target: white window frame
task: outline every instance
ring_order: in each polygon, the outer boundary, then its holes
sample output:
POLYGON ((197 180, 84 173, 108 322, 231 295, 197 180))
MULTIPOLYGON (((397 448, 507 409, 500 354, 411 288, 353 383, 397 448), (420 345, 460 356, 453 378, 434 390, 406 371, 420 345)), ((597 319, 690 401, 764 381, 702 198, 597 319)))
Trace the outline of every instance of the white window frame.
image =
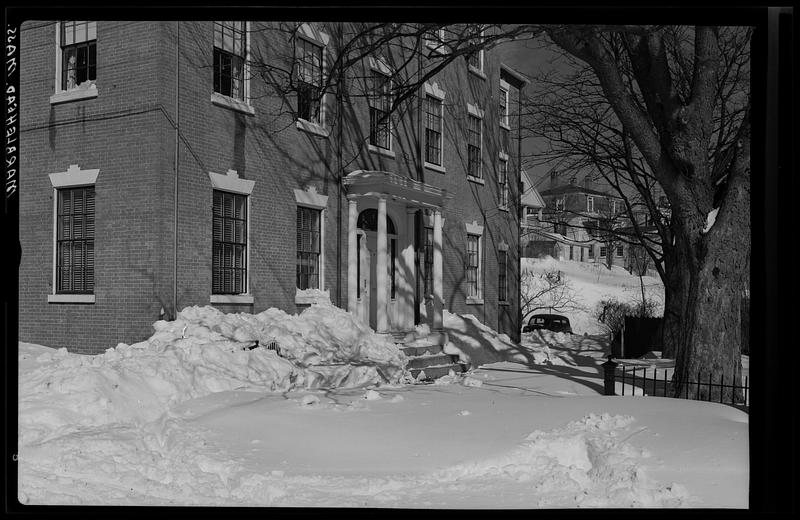
POLYGON ((565 199, 563 198, 556 198, 555 201, 555 209, 556 211, 560 211, 564 210, 565 204, 565 199))
MULTIPOLYGON (((251 103, 250 80, 250 65, 249 65, 251 54, 251 21, 245 21, 245 52, 243 60, 243 100, 239 100, 213 91, 213 81, 212 84, 211 103, 215 105, 237 111, 251 116, 255 116, 255 110, 251 103)), ((213 53, 214 44, 213 40, 214 22, 212 22, 212 35, 211 48, 213 53)))
POLYGON ((484 304, 483 281, 483 272, 484 270, 483 265, 484 261, 483 254, 483 241, 484 226, 478 225, 476 221, 472 223, 465 223, 466 235, 471 235, 479 237, 477 245, 478 251, 477 282, 477 296, 466 296, 466 305, 480 305, 484 304))
POLYGON ((501 151, 498 155, 499 162, 498 167, 501 168, 504 163, 505 167, 505 172, 506 174, 505 183, 501 184, 500 181, 500 168, 498 171, 497 182, 498 180, 498 188, 500 195, 500 201, 498 205, 498 208, 503 211, 509 211, 510 195, 510 187, 508 175, 509 157, 507 153, 501 151), (503 199, 506 198, 506 203, 503 205, 503 199), (508 196, 504 197, 504 192, 508 196))
MULTIPOLYGON (((473 66, 468 60, 468 70, 472 73, 485 80, 486 79, 485 70, 485 51, 482 47, 478 52, 478 58, 479 66, 477 67, 473 66)), ((482 44, 485 34, 485 29, 482 28, 478 37, 482 44)))
MULTIPOLYGON (((321 59, 321 79, 323 86, 326 81, 327 73, 330 36, 312 25, 304 22, 299 27, 297 33, 298 37, 318 46, 322 46, 321 59)), ((296 128, 299 130, 323 137, 329 137, 331 129, 327 125, 328 109, 327 102, 329 93, 325 91, 320 100, 320 124, 297 117, 296 128)))
POLYGON ((611 211, 611 216, 615 216, 617 213, 618 200, 613 199, 610 201, 611 211))
MULTIPOLYGON (((391 93, 393 71, 383 58, 375 58, 370 56, 368 60, 369 64, 368 68, 370 75, 369 83, 367 88, 368 116, 369 118, 369 111, 372 107, 370 100, 371 97, 372 79, 371 75, 376 72, 389 78, 391 93)), ((383 148, 373 145, 369 141, 369 135, 367 138, 367 147, 369 152, 395 159, 396 155, 393 146, 394 145, 393 134, 394 126, 391 112, 388 117, 388 148, 383 148)))
POLYGON ((66 171, 48 174, 53 190, 53 224, 52 247, 52 287, 51 292, 47 297, 48 303, 82 303, 95 304, 95 294, 57 294, 57 249, 58 217, 58 189, 95 186, 100 169, 82 169, 76 164, 72 164, 66 171))
POLYGON ((445 120, 444 101, 447 93, 439 87, 438 83, 434 82, 432 83, 426 82, 424 85, 424 94, 435 98, 439 100, 441 105, 441 119, 442 123, 441 142, 441 165, 439 165, 425 161, 423 155, 424 167, 440 173, 446 173, 446 170, 444 162, 445 152, 445 143, 444 132, 445 120))
POLYGON ((607 246, 602 245, 600 246, 599 247, 599 258, 606 258, 607 256, 608 251, 606 250, 608 249, 607 246))
MULTIPOLYGON (((295 189, 293 190, 297 206, 320 210, 320 244, 319 267, 319 291, 326 291, 325 286, 325 237, 326 230, 325 222, 327 215, 328 196, 318 193, 315 186, 308 186, 305 190, 295 189)), ((318 298, 304 294, 300 289, 296 287, 295 298, 295 304, 300 305, 307 305, 315 303, 318 298)))
MULTIPOLYGON (((510 122, 510 109, 509 105, 510 99, 510 85, 505 81, 501 79, 500 82, 500 88, 501 92, 499 96, 504 97, 505 105, 505 112, 500 114, 500 119, 499 123, 501 127, 507 130, 511 131, 510 122)), ((498 108, 499 110, 499 103, 498 108)))
POLYGON ((587 195, 586 202, 586 209, 587 213, 594 213, 594 197, 590 195, 587 195))
POLYGON ((615 257, 619 258, 623 258, 624 256, 624 247, 623 245, 619 245, 615 247, 615 257))
POLYGON ((255 181, 253 180, 240 179, 236 170, 229 169, 225 175, 212 172, 208 172, 209 177, 213 190, 233 193, 246 196, 247 210, 247 226, 246 235, 247 245, 245 251, 246 268, 245 293, 235 295, 227 294, 210 294, 210 304, 253 304, 254 298, 250 292, 251 260, 251 196, 255 181))
MULTIPOLYGON (((62 79, 62 68, 63 52, 61 46, 61 41, 62 21, 55 22, 55 47, 56 51, 55 64, 55 77, 54 94, 49 97, 50 104, 53 105, 61 103, 94 98, 98 97, 98 90, 96 84, 96 79, 85 87, 79 87, 68 90, 61 89, 62 79)), ((97 27, 99 22, 95 21, 97 27)))
MULTIPOLYGON (((467 165, 467 173, 466 177, 468 181, 484 185, 485 181, 483 175, 483 162, 482 158, 484 149, 483 144, 483 138, 484 134, 483 130, 484 122, 484 111, 477 106, 467 102, 468 119, 471 116, 478 118, 480 121, 479 127, 480 131, 480 144, 479 148, 480 152, 480 159, 479 163, 481 176, 474 176, 469 174, 469 165, 467 165)), ((469 146, 469 139, 467 136, 467 146, 469 146)), ((466 131, 469 132, 469 124, 466 131)), ((467 159, 468 157, 468 149, 467 151, 467 159)))
POLYGON ((425 47, 434 52, 442 54, 447 54, 449 51, 446 46, 445 41, 445 32, 444 28, 434 29, 438 40, 437 42, 426 37, 426 35, 434 32, 434 31, 427 31, 423 34, 423 38, 425 43, 425 47))

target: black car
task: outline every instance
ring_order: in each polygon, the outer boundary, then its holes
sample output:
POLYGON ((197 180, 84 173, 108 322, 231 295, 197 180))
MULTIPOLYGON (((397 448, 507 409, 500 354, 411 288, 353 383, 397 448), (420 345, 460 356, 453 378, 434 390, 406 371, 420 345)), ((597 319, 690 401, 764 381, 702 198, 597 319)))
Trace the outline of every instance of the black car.
POLYGON ((555 314, 536 314, 531 317, 527 325, 522 328, 524 333, 542 329, 558 332, 563 332, 572 334, 571 326, 568 318, 564 316, 555 314))

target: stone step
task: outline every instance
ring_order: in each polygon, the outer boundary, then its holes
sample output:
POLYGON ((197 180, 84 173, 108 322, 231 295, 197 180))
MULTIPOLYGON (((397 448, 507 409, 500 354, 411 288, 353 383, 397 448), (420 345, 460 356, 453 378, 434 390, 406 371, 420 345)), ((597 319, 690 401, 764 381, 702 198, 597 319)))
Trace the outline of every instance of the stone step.
POLYGON ((442 353, 443 349, 442 345, 436 344, 415 344, 417 345, 404 346, 400 348, 406 356, 411 357, 436 354, 442 353))
POLYGON ((420 372, 424 371, 425 375, 425 379, 422 381, 430 381, 448 375, 451 370, 456 373, 462 373, 468 371, 468 365, 463 363, 453 363, 447 365, 431 366, 423 368, 414 368, 410 369, 411 376, 416 380, 420 373, 420 372))
POLYGON ((408 362, 407 366, 409 369, 416 368, 423 368, 433 366, 450 365, 458 362, 458 356, 441 353, 436 354, 411 357, 408 362))

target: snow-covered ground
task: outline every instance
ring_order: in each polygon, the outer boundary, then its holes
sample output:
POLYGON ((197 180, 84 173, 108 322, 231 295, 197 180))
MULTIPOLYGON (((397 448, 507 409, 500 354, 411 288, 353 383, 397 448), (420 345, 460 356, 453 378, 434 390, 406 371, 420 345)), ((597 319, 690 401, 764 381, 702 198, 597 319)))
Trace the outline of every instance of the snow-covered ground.
POLYGON ((120 345, 99 356, 85 356, 25 343, 19 344, 19 500, 26 504, 237 505, 445 508, 701 507, 746 508, 748 504, 748 415, 726 405, 653 397, 604 397, 601 367, 608 350, 604 336, 554 334, 549 332, 526 333, 520 346, 468 316, 444 313, 449 342, 445 348, 479 367, 464 376, 447 376, 430 385, 409 385, 402 352, 342 311, 322 302, 293 317, 273 308, 257 315, 220 313, 209 307, 184 309, 176 322, 155 322, 153 338, 135 345, 120 345), (274 340, 280 345, 280 355, 264 347, 274 340), (257 339, 262 347, 242 351, 257 339))

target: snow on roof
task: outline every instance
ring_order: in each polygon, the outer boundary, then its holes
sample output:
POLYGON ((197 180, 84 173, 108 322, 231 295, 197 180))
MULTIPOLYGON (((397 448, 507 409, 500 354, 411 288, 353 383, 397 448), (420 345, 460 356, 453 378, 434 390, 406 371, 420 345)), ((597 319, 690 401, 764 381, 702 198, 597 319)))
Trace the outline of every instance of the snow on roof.
POLYGON ((521 175, 523 184, 523 192, 521 196, 521 205, 536 208, 544 208, 546 205, 539 192, 535 187, 528 174, 527 171, 523 170, 521 175))

